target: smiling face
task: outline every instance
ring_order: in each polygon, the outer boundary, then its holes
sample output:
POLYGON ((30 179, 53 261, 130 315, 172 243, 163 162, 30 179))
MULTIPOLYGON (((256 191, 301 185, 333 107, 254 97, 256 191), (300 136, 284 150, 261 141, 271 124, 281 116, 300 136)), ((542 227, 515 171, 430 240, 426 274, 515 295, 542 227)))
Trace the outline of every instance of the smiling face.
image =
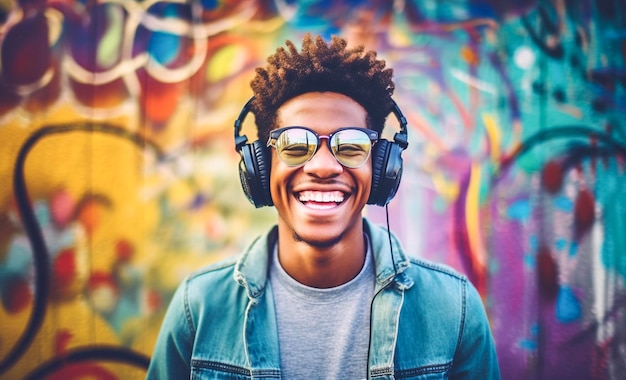
MULTIPOLYGON (((295 241, 319 248, 331 247, 345 239, 362 239, 362 209, 366 205, 370 192, 372 175, 371 158, 358 168, 346 168, 334 158, 324 138, 315 155, 302 166, 294 167, 288 166, 277 157, 276 149, 272 149, 272 159, 270 179, 270 189, 273 201, 279 216, 279 231, 281 237, 294 237, 295 241)), ((289 126, 303 126, 311 129, 319 135, 327 136, 341 127, 355 127, 366 128, 366 112, 362 106, 345 95, 329 92, 313 92, 300 95, 289 100, 278 109, 277 118, 277 128, 289 126)))

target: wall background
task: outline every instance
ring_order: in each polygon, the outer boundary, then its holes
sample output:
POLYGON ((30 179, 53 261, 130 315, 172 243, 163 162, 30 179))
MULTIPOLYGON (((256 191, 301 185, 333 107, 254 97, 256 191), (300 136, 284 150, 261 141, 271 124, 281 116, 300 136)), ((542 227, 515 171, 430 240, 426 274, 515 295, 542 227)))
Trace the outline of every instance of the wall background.
MULTIPOLYGON (((79 378, 118 379, 143 378, 164 310, 177 284, 193 269, 238 252, 275 219, 273 209, 254 209, 240 191, 231 125, 248 96, 254 68, 287 39, 299 40, 305 32, 324 35, 340 34, 379 52, 395 69, 396 99, 409 121, 410 148, 404 153, 405 171, 401 190, 389 207, 391 225, 411 253, 448 264, 467 274, 483 295, 490 317, 505 379, 619 379, 626 375, 626 66, 626 0, 497 1, 493 0, 299 1, 294 0, 142 1, 3 0, 0 9, 0 378, 79 378)), ((371 207, 367 215, 383 224, 384 209, 371 207)), ((252 125, 245 132, 254 139, 252 125)))

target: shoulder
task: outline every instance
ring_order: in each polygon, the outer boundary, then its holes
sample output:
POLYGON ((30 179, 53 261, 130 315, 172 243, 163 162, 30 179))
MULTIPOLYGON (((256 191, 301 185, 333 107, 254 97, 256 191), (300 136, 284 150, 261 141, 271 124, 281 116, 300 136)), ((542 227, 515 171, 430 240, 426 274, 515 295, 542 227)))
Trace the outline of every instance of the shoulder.
POLYGON ((233 298, 234 294, 241 296, 249 295, 255 297, 262 293, 266 283, 268 263, 268 249, 275 243, 276 228, 272 228, 264 235, 256 237, 252 243, 240 254, 214 263, 189 274, 180 286, 183 290, 187 302, 216 302, 225 301, 234 302, 237 297, 233 298))
POLYGON ((413 285, 406 292, 407 297, 414 299, 422 305, 435 305, 439 308, 443 308, 448 307, 456 309, 460 308, 465 309, 469 302, 475 301, 479 297, 474 287, 467 277, 451 267, 445 265, 414 257, 409 257, 409 265, 403 273, 413 285))
POLYGON ((224 259, 206 266, 191 273, 184 280, 181 285, 187 298, 191 300, 198 297, 205 298, 206 294, 220 291, 224 291, 226 287, 238 286, 234 279, 234 272, 239 256, 233 257, 224 259))
POLYGON ((208 265, 197 270, 189 274, 185 280, 189 283, 200 283, 222 278, 223 276, 227 276, 233 273, 236 264, 240 256, 233 256, 208 265))
POLYGON ((446 265, 429 261, 424 259, 413 257, 408 257, 409 265, 405 272, 419 285, 420 282, 425 281, 432 281, 449 285, 454 287, 463 286, 468 282, 467 277, 451 267, 446 265))
MULTIPOLYGON (((169 304, 169 309, 179 315, 183 315, 196 319, 198 311, 214 307, 210 305, 218 305, 226 300, 228 296, 237 291, 238 286, 233 277, 234 268, 236 264, 237 257, 232 257, 206 266, 187 275, 183 281, 179 284, 169 304)), ((190 321, 193 326, 198 322, 190 321)))
POLYGON ((405 293, 407 304, 412 304, 419 308, 428 308, 439 311, 439 315, 455 316, 459 318, 457 322, 483 325, 487 324, 483 301, 476 288, 467 277, 449 266, 439 264, 416 258, 410 258, 410 265, 404 273, 412 281, 412 285, 405 293))

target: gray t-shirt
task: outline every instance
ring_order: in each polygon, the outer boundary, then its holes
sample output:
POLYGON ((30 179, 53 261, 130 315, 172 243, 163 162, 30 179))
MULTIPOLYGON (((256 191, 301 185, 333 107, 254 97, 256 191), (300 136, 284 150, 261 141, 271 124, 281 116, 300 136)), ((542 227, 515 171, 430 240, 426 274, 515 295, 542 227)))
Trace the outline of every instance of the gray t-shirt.
POLYGON ((288 379, 367 379, 367 363, 369 344, 371 302, 374 294, 375 274, 371 251, 367 240, 367 250, 365 263, 359 274, 349 282, 334 288, 322 289, 305 286, 288 275, 279 263, 276 248, 274 252, 270 272, 270 279, 276 306, 280 351, 280 361, 282 377, 288 379))

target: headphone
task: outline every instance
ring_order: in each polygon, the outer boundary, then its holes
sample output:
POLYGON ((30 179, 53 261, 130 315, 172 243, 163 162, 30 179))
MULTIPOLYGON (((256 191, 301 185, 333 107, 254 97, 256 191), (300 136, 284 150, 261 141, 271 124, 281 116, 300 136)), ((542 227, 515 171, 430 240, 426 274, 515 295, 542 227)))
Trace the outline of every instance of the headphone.
MULTIPOLYGON (((242 188, 247 198, 255 207, 272 206, 273 202, 269 187, 270 168, 269 149, 259 140, 249 143, 246 135, 240 135, 243 122, 250 109, 254 96, 246 102, 234 124, 234 134, 235 148, 241 157, 239 164, 239 172, 242 188)), ((399 121, 400 129, 394 136, 393 142, 382 138, 373 146, 372 155, 372 183, 370 195, 367 204, 385 206, 395 195, 400 184, 403 164, 401 155, 408 145, 407 121, 396 103, 392 99, 393 107, 392 112, 399 121)))

